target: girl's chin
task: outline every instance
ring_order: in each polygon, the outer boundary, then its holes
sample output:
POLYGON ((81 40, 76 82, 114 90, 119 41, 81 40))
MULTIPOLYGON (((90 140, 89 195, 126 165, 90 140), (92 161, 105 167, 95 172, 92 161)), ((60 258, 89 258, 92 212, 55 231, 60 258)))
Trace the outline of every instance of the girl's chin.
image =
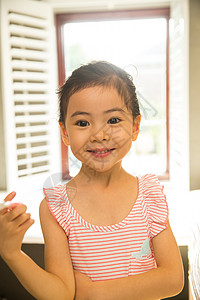
MULTIPOLYGON (((88 169, 88 172, 96 172, 103 173, 111 170, 117 165, 115 164, 109 164, 108 160, 107 162, 103 161, 105 162, 96 162, 93 164, 89 164, 82 162, 82 166, 83 170, 87 172, 88 169)), ((118 163, 120 163, 119 161, 118 163)))
POLYGON ((100 166, 96 166, 86 165, 86 163, 84 167, 85 171, 87 168, 87 170, 92 172, 96 171, 94 172, 98 172, 102 173, 111 169, 110 167, 100 166))

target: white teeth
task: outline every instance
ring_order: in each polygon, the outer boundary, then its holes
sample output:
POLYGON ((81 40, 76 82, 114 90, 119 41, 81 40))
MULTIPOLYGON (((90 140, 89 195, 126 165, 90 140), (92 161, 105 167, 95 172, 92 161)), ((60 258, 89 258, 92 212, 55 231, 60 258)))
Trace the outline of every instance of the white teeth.
POLYGON ((101 154, 112 151, 113 150, 115 149, 113 148, 111 149, 110 149, 102 151, 88 150, 88 152, 93 152, 94 153, 101 154))
POLYGON ((92 152, 100 154, 105 153, 110 151, 111 150, 106 150, 104 151, 92 151, 92 152))
POLYGON ((105 153, 111 150, 107 150, 105 151, 98 152, 94 151, 96 153, 105 153))

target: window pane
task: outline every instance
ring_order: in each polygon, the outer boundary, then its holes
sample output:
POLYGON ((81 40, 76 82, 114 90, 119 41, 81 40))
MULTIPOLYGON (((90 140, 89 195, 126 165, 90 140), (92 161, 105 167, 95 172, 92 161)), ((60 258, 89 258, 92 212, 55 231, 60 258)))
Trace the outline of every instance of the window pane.
MULTIPOLYGON (((142 119, 141 132, 136 143, 134 143, 128 155, 123 161, 124 168, 131 173, 135 172, 137 173, 154 172, 158 174, 164 174, 166 170, 166 163, 167 159, 166 148, 166 52, 167 23, 165 18, 156 18, 154 19, 147 19, 108 21, 68 23, 64 25, 64 41, 66 78, 70 75, 73 70, 81 65, 94 60, 105 60, 115 64, 124 69, 132 75, 136 86, 141 109, 142 119)), ((73 177, 77 172, 80 166, 70 152, 69 160, 70 173, 73 177)))

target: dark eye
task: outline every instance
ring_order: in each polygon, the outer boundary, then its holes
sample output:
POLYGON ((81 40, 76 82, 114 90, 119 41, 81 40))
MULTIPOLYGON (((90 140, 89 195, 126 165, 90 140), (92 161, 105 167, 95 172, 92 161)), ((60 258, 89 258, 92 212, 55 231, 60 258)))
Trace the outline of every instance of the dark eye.
POLYGON ((121 120, 118 118, 111 118, 108 122, 108 123, 113 124, 119 123, 121 120))
POLYGON ((88 126, 89 123, 87 121, 83 121, 81 120, 77 122, 76 121, 76 125, 81 126, 79 127, 84 127, 88 126))

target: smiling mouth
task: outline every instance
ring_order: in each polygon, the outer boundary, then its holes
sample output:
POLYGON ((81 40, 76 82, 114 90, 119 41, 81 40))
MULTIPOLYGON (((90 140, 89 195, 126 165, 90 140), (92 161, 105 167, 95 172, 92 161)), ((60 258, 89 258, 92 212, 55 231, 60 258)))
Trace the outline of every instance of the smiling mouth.
POLYGON ((116 149, 114 148, 110 148, 112 149, 101 149, 87 150, 89 152, 94 153, 101 154, 113 151, 114 150, 116 149))

